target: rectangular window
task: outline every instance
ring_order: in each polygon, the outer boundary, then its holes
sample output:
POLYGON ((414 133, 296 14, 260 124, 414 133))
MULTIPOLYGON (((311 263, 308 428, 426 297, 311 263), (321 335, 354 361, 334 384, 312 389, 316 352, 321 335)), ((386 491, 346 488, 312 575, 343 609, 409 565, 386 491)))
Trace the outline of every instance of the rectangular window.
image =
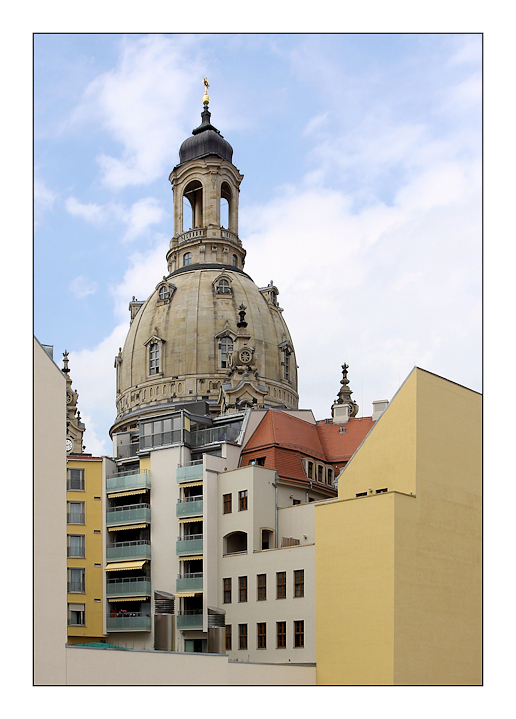
POLYGON ((68 624, 71 626, 85 626, 85 604, 68 604, 68 624))
POLYGON ((241 490, 243 491, 239 491, 239 511, 243 511, 248 509, 248 491, 246 490, 241 490))
POLYGON ((330 468, 328 468, 327 471, 327 481, 328 485, 333 485, 333 470, 330 468))
POLYGON ((226 603, 231 603, 231 578, 224 578, 223 581, 223 602, 226 603))
POLYGON ((67 556, 77 558, 85 558, 85 535, 68 535, 68 547, 67 556))
POLYGON ((294 570, 294 597, 304 597, 304 570, 294 570))
POLYGON ((294 647, 304 647, 304 621, 302 620, 300 621, 294 621, 294 647))
POLYGON ((228 651, 232 649, 232 626, 230 625, 226 625, 225 630, 225 645, 226 651, 228 651))
POLYGON ((67 490, 84 491, 84 469, 67 469, 67 490))
POLYGON ((297 499, 293 499, 293 505, 297 505, 301 504, 301 500, 297 499))
POLYGON ((151 343, 149 353, 149 372, 151 375, 159 373, 159 347, 158 343, 151 343))
POLYGON ((286 572, 277 572, 276 577, 277 575, 277 599, 286 598, 286 572))
POLYGON ((377 494, 382 493, 387 493, 388 489, 387 488, 383 488, 381 489, 377 489, 376 492, 377 494))
POLYGON ((310 461, 308 461, 308 471, 307 473, 309 478, 313 479, 314 477, 314 463, 310 461))
POLYGON ((232 513, 232 494, 230 493, 228 494, 224 494, 223 497, 223 513, 225 514, 232 513))
POLYGON ((323 473, 324 473, 324 469, 322 465, 318 465, 317 468, 317 481, 322 483, 324 482, 324 478, 323 473))
POLYGON ((258 574, 257 577, 257 600, 260 601, 266 600, 266 574, 258 574))
POLYGON ((360 497, 367 496, 367 492, 361 492, 363 493, 358 493, 357 492, 356 497, 360 497))
POLYGON ((247 602, 247 576, 242 576, 240 577, 239 578, 239 602, 247 602))
POLYGON ((85 568, 68 568, 68 582, 67 591, 70 593, 85 593, 85 568))
POLYGON ((248 491, 246 490, 241 490, 243 491, 239 491, 239 511, 243 511, 248 509, 248 491))
POLYGON ((247 624, 239 624, 239 649, 247 649, 247 624))
POLYGON ((266 623, 257 623, 257 649, 266 649, 266 623))
POLYGON ((84 524, 85 522, 84 508, 85 504, 84 502, 69 501, 67 504, 67 524, 84 524))
POLYGON ((276 623, 277 629, 277 648, 286 648, 286 622, 282 621, 276 623))

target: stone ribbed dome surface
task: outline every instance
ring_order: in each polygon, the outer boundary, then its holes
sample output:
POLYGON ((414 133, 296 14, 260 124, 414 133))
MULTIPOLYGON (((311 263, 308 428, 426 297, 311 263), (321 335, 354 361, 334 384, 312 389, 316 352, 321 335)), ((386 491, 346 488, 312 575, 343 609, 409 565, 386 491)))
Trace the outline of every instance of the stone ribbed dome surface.
POLYGON ((266 405, 297 407, 297 370, 290 335, 281 311, 271 298, 271 293, 258 288, 250 277, 243 272, 223 265, 216 267, 194 266, 176 271, 163 280, 134 317, 122 351, 117 383, 117 426, 127 416, 148 407, 165 409, 172 403, 203 400, 216 404, 223 385, 228 386, 228 369, 221 366, 221 338, 228 338, 241 358, 242 347, 249 348, 252 359, 243 373, 234 369, 233 386, 248 377, 259 387, 266 405), (154 376, 149 373, 149 345, 156 342, 160 349, 160 372, 154 376), (220 295, 217 291, 221 278, 228 282, 230 293, 220 295), (289 379, 285 378, 284 360, 286 346, 289 350, 289 379), (170 289, 172 299, 164 303, 160 296, 167 285, 170 289), (239 327, 241 305, 245 305, 245 327, 239 327))

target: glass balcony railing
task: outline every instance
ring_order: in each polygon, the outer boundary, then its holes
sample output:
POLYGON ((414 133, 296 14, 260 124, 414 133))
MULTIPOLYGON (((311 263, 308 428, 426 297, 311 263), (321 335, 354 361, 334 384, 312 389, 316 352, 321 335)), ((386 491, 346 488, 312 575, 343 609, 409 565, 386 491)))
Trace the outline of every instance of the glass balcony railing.
POLYGON ((149 615, 138 612, 128 612, 124 613, 119 613, 115 616, 107 616, 107 631, 151 631, 151 616, 149 615))
POLYGON ((178 500, 176 507, 176 516, 179 518, 193 516, 202 515, 203 511, 203 501, 202 497, 198 497, 194 498, 193 497, 182 500, 178 500))
POLYGON ((202 629, 203 623, 203 616, 201 610, 188 610, 186 611, 178 612, 176 619, 176 625, 178 629, 202 629))
POLYGON ((151 545, 150 540, 138 540, 136 541, 132 541, 115 543, 106 547, 106 558, 108 561, 136 559, 151 559, 151 545))
POLYGON ((203 588, 203 573, 185 573, 187 574, 178 575, 176 581, 176 592, 191 591, 201 591, 203 588))
POLYGON ((151 484, 149 470, 143 470, 140 472, 122 472, 116 475, 106 478, 106 489, 108 493, 111 492, 136 489, 145 488, 150 488, 151 484))
POLYGON ((192 432, 191 437, 191 447, 197 447, 218 442, 229 441, 236 441, 240 433, 240 428, 237 428, 229 426, 221 426, 219 427, 213 427, 192 432))
POLYGON ((203 549, 203 535, 193 535, 183 538, 179 538, 176 543, 176 553, 182 555, 195 554, 202 553, 203 549))
POLYGON ((132 577, 121 579, 107 580, 106 585, 106 596, 111 597, 118 597, 142 595, 149 596, 151 593, 151 581, 149 577, 132 577))
POLYGON ((176 476, 177 482, 182 482, 189 481, 197 479, 202 479, 203 475, 203 466, 202 460, 198 461, 185 466, 178 467, 176 472, 176 476))
POLYGON ((150 522, 150 505, 142 502, 141 504, 127 505, 112 508, 106 512, 106 523, 108 526, 112 526, 135 523, 150 522))
POLYGON ((139 442, 135 442, 125 445, 118 446, 116 449, 116 454, 118 459, 124 459, 132 457, 137 457, 137 453, 139 450, 139 442))

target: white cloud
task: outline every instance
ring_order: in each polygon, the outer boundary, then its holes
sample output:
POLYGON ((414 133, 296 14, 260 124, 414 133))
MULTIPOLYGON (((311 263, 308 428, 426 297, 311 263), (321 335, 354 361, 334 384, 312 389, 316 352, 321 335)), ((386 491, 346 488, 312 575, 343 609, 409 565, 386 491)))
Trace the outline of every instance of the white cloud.
POLYGON ((156 34, 136 39, 124 37, 120 47, 120 58, 116 68, 100 75, 88 87, 69 122, 99 121, 115 140, 122 145, 121 157, 115 157, 108 153, 101 153, 97 158, 102 174, 102 181, 108 188, 119 189, 133 185, 148 184, 163 174, 177 155, 177 149, 185 135, 184 122, 194 89, 199 93, 199 104, 201 98, 198 79, 203 77, 204 67, 197 57, 201 51, 189 36, 162 37, 156 34))
POLYGON ((69 284, 69 288, 72 293, 77 298, 81 299, 87 296, 95 293, 97 288, 97 283, 83 276, 78 276, 69 284))
POLYGON ((150 225, 160 223, 168 214, 159 204, 158 200, 153 197, 147 197, 139 200, 132 205, 129 210, 124 216, 124 221, 128 227, 123 239, 125 241, 131 241, 139 237, 144 234, 150 225))
POLYGON ((90 223, 98 226, 104 224, 114 217, 123 218, 123 211, 121 207, 113 204, 99 205, 96 203, 82 203, 72 196, 65 200, 65 210, 74 217, 78 217, 90 223))
POLYGON ((36 176, 34 179, 33 194, 34 192, 34 213, 36 222, 39 222, 44 213, 53 209, 54 205, 58 198, 58 194, 51 190, 50 190, 40 178, 36 176))

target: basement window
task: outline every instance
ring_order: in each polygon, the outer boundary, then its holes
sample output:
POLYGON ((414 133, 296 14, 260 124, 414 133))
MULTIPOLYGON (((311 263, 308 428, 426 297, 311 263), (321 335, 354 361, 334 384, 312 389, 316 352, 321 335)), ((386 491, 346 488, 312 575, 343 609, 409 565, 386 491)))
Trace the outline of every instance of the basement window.
POLYGON ((360 497, 367 496, 367 492, 361 492, 363 493, 358 493, 357 492, 356 497, 360 497))
POLYGON ((376 490, 376 494, 385 493, 387 493, 388 489, 386 488, 381 488, 383 489, 378 489, 376 490))

